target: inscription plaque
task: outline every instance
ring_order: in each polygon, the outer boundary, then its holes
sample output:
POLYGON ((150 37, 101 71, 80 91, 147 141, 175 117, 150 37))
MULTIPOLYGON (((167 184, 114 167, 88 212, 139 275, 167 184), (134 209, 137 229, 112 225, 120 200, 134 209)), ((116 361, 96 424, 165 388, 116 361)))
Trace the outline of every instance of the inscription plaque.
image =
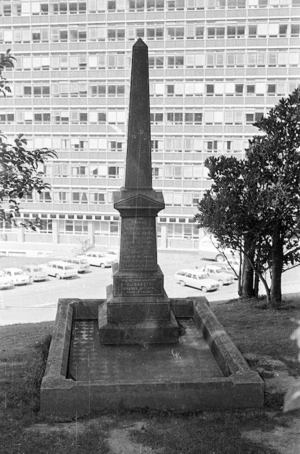
POLYGON ((137 218, 123 218, 122 222, 121 239, 120 270, 136 270, 138 271, 153 270, 157 269, 156 227, 155 218, 135 217, 137 218))
POLYGON ((127 277, 119 280, 119 279, 115 281, 115 285, 114 292, 115 295, 121 295, 125 296, 132 295, 163 295, 163 284, 162 279, 154 278, 146 278, 144 279, 139 277, 135 278, 131 278, 127 277))

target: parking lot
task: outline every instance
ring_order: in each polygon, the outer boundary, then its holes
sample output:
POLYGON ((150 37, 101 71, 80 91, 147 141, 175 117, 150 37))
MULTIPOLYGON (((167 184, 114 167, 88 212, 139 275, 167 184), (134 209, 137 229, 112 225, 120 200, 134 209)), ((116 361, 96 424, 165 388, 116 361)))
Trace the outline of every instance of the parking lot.
MULTIPOLYGON (((111 268, 104 269, 92 266, 88 273, 80 274, 75 278, 69 279, 56 279, 50 276, 47 281, 39 282, 6 290, 0 290, 0 325, 18 323, 46 321, 55 319, 58 298, 106 298, 106 286, 112 284, 111 268)), ((197 253, 161 252, 158 255, 158 262, 164 274, 165 280, 165 290, 170 298, 187 297, 203 295, 200 290, 186 286, 182 287, 175 282, 174 275, 179 269, 200 267, 213 262, 201 259, 197 253)), ((50 260, 45 258, 13 257, 0 257, 0 268, 24 266, 28 264, 45 263, 50 260)), ((214 292, 205 293, 206 298, 210 301, 219 301, 232 299, 237 297, 237 280, 232 285, 224 286, 214 292)), ((283 285, 284 292, 295 292, 300 290, 299 277, 299 269, 297 268, 284 274, 283 285)))

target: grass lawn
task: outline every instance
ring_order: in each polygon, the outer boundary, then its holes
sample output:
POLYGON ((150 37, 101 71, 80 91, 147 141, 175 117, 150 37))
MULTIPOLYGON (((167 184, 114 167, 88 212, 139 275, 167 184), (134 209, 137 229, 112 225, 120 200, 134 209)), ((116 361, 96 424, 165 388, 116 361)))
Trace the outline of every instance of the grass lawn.
MULTIPOLYGON (((39 387, 45 364, 53 323, 46 323, 16 325, 0 327, 0 454, 113 454, 117 453, 109 442, 112 435, 116 438, 119 428, 131 427, 130 438, 134 447, 121 452, 128 454, 181 454, 274 454, 280 451, 249 440, 244 435, 245 431, 255 430, 270 431, 277 426, 286 430, 295 414, 282 414, 281 406, 284 395, 278 395, 275 402, 269 400, 268 408, 257 410, 222 412, 203 412, 181 415, 164 412, 122 412, 103 415, 91 415, 89 420, 77 420, 67 424, 43 418, 39 414, 39 387), (134 427, 137 422, 141 423, 138 429, 134 427)), ((300 304, 295 303, 296 307, 286 311, 263 310, 255 308, 255 301, 242 302, 237 300, 217 305, 211 304, 213 310, 242 353, 254 353, 270 356, 287 364, 291 375, 300 376, 296 345, 289 338, 295 326, 291 319, 299 317, 300 304)))

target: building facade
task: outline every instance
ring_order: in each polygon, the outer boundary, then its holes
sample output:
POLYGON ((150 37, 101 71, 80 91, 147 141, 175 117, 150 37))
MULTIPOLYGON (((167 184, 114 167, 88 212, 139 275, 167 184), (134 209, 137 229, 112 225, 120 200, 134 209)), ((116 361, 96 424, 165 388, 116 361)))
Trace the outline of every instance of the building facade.
POLYGON ((158 216, 158 244, 160 248, 197 249, 200 234, 194 222, 198 201, 210 184, 204 162, 208 156, 222 154, 243 157, 248 141, 256 132, 253 122, 299 85, 300 35, 300 0, 0 0, 0 53, 10 49, 16 58, 15 68, 4 73, 11 82, 12 94, 1 99, 0 128, 11 142, 17 133, 24 133, 31 148, 48 147, 57 150, 58 158, 45 166, 46 176, 52 187, 52 191, 32 195, 21 203, 24 218, 39 215, 43 222, 40 233, 29 233, 2 225, 0 233, 2 240, 57 243, 73 243, 85 238, 96 244, 118 245, 120 224, 118 213, 112 207, 112 193, 123 185, 125 159, 131 58, 132 45, 140 36, 149 46, 153 178, 154 188, 163 191, 166 207, 158 216))

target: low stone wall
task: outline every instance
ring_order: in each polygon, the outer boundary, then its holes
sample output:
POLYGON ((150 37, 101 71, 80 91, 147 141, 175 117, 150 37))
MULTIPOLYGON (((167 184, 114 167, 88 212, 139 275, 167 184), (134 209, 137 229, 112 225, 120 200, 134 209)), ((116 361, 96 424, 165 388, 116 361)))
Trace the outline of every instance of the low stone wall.
MULTIPOLYGON (((59 301, 57 315, 45 375, 42 382, 41 391, 41 412, 46 415, 61 417, 75 417, 109 409, 147 407, 155 409, 173 409, 177 411, 193 411, 197 410, 259 407, 263 406, 264 392, 264 383, 257 372, 251 370, 243 357, 208 306, 205 296, 199 298, 171 299, 171 307, 176 317, 184 323, 184 319, 193 319, 195 325, 202 333, 223 375, 204 379, 199 378, 191 380, 188 373, 182 381, 173 376, 164 381, 151 378, 151 364, 149 364, 149 374, 145 379, 145 383, 131 381, 127 383, 123 376, 121 382, 113 382, 108 375, 107 380, 83 381, 77 381, 67 378, 70 347, 74 320, 90 321, 95 322, 98 316, 98 306, 105 300, 97 300, 63 299, 59 301)), ((116 349, 120 347, 111 347, 116 349)))

